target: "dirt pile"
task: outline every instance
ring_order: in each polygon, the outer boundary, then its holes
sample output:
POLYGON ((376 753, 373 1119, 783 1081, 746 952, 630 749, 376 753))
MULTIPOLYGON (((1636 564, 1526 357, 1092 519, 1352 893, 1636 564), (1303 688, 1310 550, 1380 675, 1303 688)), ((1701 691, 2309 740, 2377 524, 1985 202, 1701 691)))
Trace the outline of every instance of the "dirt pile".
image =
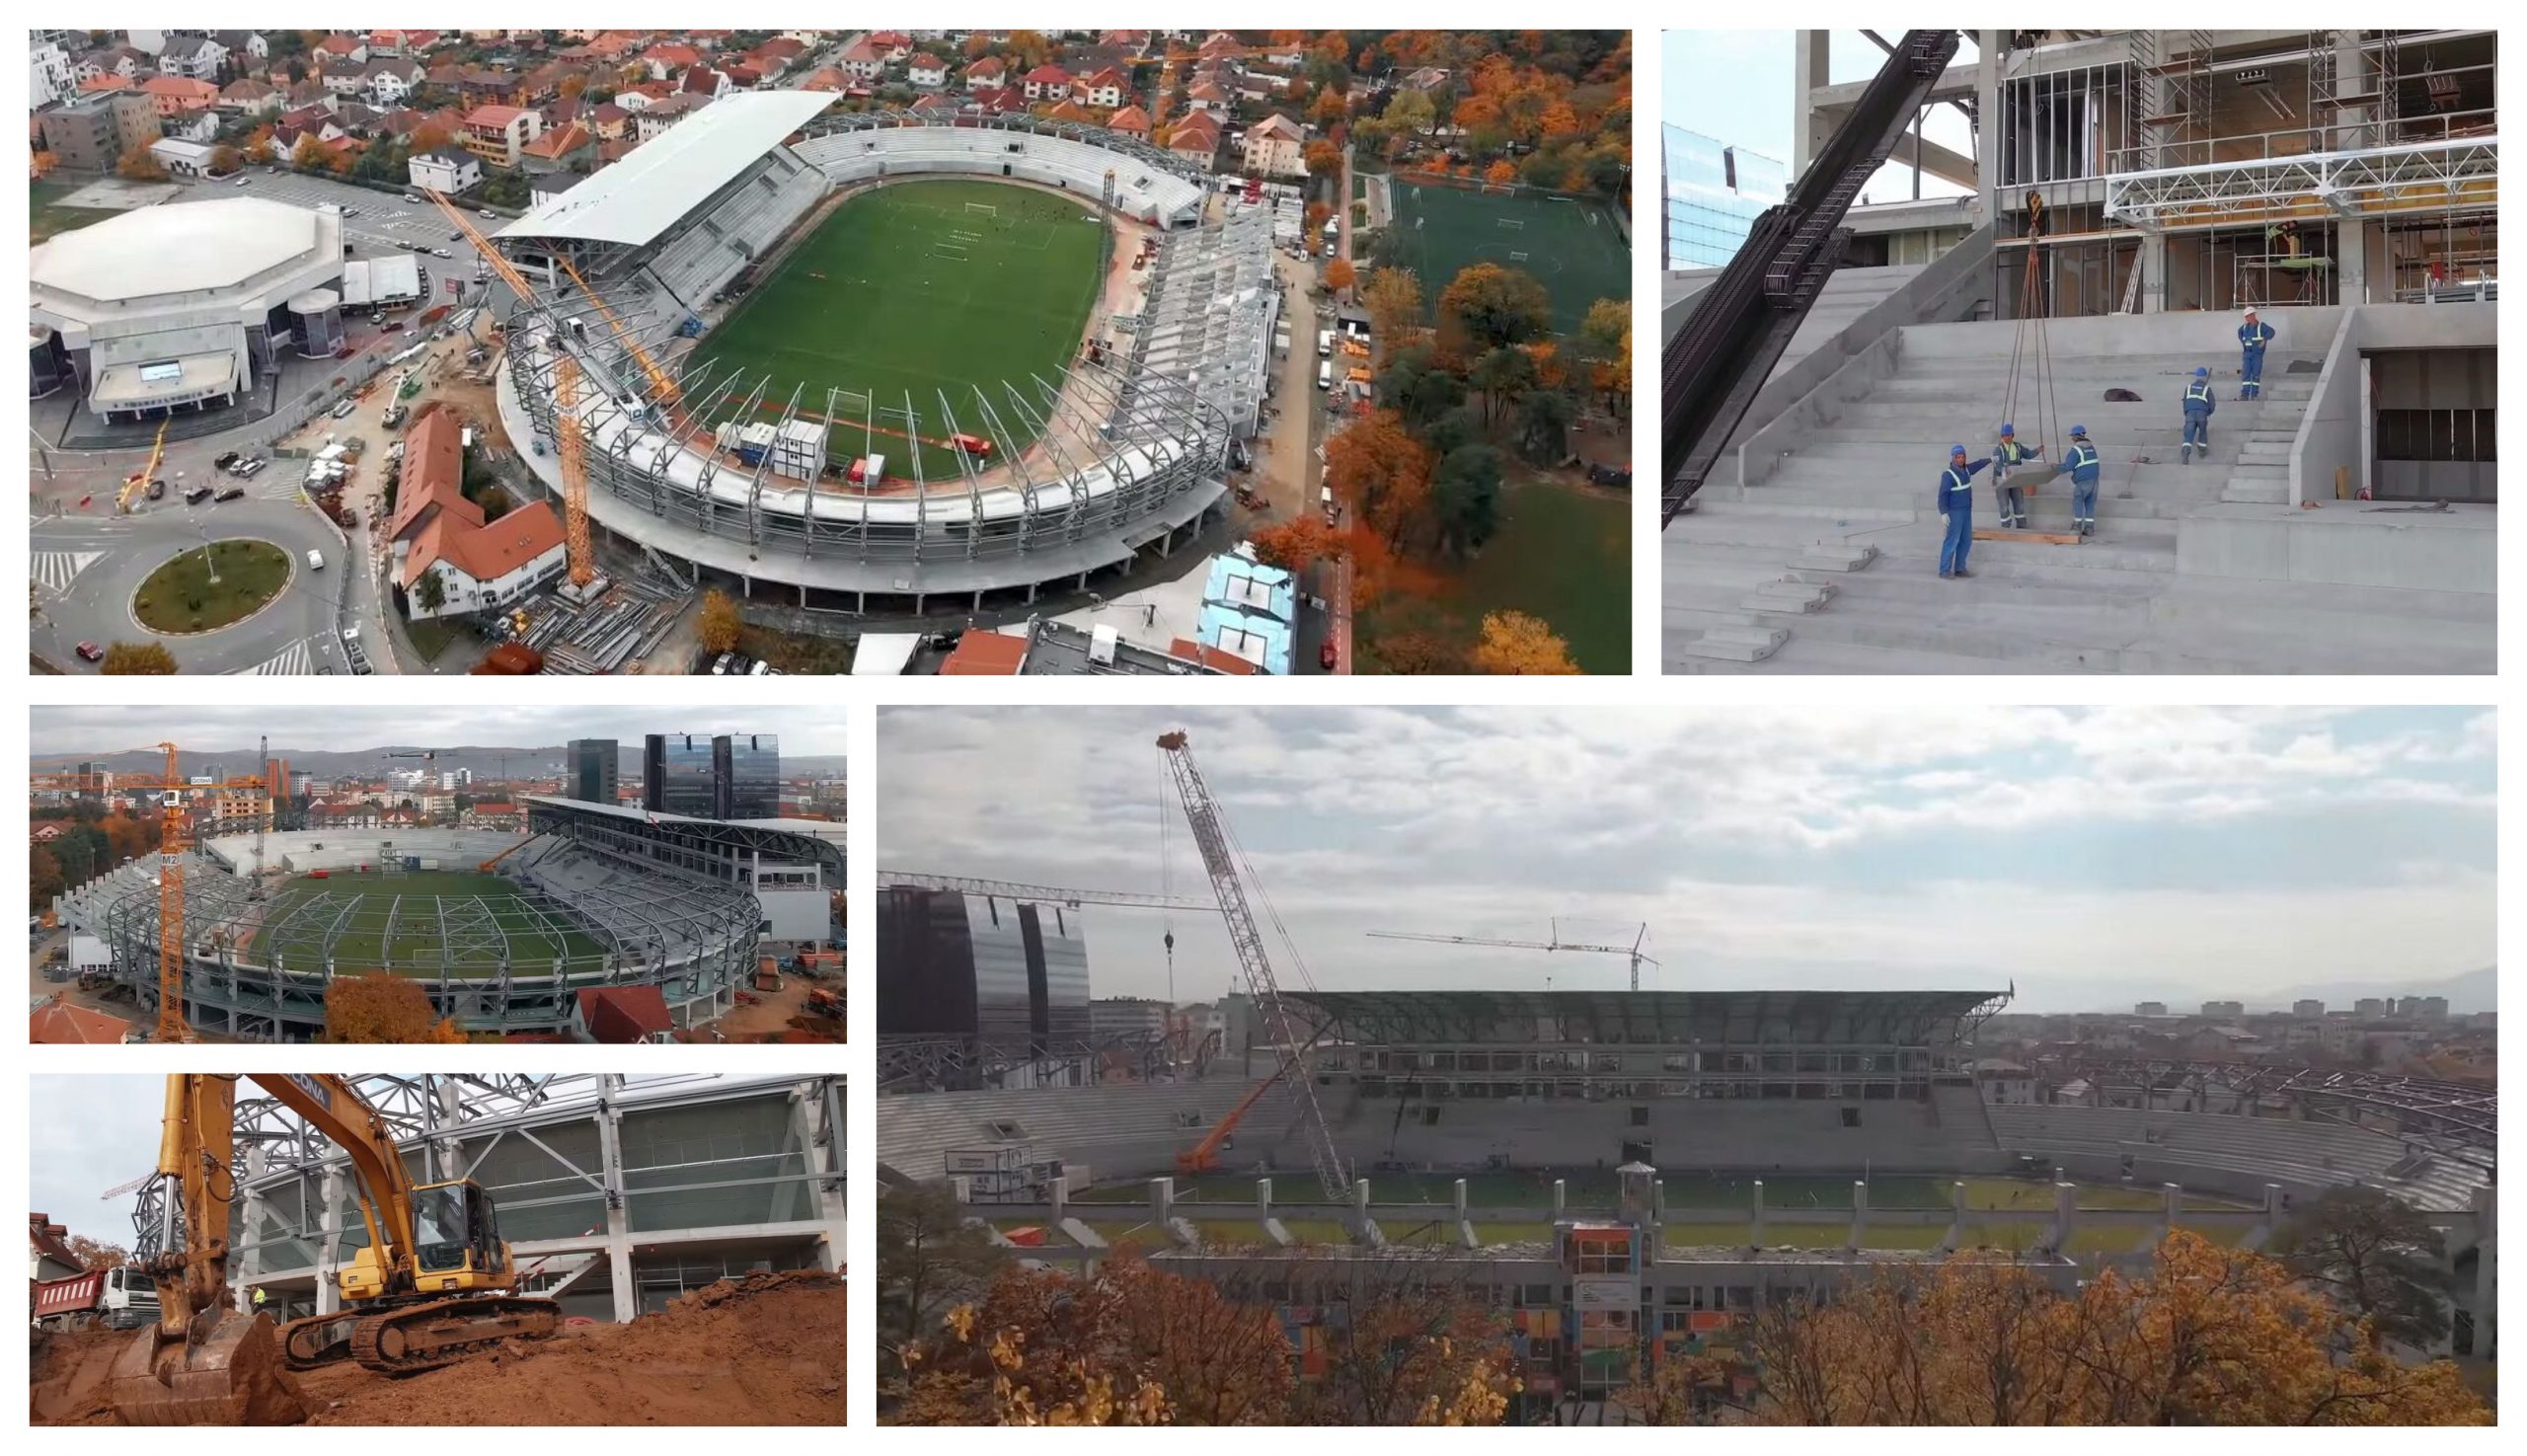
POLYGON ((35 1331, 30 1355, 31 1422, 35 1424, 114 1424, 111 1403, 111 1368, 119 1353, 137 1338, 139 1332, 93 1327, 73 1332, 35 1331))
POLYGON ((345 1364, 299 1376, 314 1424, 843 1424, 845 1417, 845 1282, 813 1269, 755 1274, 695 1291, 629 1325, 573 1325, 549 1341, 516 1342, 444 1368, 396 1381, 345 1364))

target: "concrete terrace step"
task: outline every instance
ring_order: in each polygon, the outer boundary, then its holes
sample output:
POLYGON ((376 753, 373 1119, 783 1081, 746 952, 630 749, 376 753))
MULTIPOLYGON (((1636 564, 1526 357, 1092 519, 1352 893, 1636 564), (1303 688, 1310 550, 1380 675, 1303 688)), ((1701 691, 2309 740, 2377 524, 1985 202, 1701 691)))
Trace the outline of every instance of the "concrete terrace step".
POLYGON ((1761 627, 1718 628, 1700 633, 1685 643, 1680 650, 1685 656, 1747 663, 1760 661, 1772 655, 1790 636, 1786 630, 1761 627))

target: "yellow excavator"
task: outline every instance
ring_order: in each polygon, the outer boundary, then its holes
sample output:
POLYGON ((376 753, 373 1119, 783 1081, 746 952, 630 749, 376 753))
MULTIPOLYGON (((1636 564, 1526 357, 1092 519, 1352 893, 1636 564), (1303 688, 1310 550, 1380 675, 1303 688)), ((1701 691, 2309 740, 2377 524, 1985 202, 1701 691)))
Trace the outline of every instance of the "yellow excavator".
POLYGON ((235 1075, 170 1075, 157 1172, 170 1182, 183 1215, 183 1237, 135 1264, 155 1281, 160 1303, 160 1321, 140 1334, 113 1369, 113 1403, 119 1420, 130 1425, 285 1424, 304 1419, 305 1408, 288 1373, 350 1357, 379 1374, 400 1375, 434 1368, 505 1340, 548 1338, 560 1328, 559 1305, 548 1298, 514 1294, 520 1272, 498 1232, 493 1198, 471 1179, 416 1186, 382 1116, 345 1077, 309 1074, 251 1075, 253 1081, 349 1155, 368 1241, 336 1275, 344 1308, 275 1327, 268 1315, 237 1311, 226 1279, 233 1181, 235 1075))

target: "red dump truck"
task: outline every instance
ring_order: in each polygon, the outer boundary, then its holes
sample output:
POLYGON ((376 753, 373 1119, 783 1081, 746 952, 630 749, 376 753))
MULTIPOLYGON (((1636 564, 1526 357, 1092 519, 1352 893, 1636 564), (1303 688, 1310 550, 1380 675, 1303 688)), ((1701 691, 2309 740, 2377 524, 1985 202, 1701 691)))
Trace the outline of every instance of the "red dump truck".
POLYGON ((75 1329, 101 1323, 113 1329, 131 1329, 155 1322, 159 1316, 159 1302, 153 1281, 126 1265, 54 1279, 33 1281, 34 1319, 48 1329, 75 1329))

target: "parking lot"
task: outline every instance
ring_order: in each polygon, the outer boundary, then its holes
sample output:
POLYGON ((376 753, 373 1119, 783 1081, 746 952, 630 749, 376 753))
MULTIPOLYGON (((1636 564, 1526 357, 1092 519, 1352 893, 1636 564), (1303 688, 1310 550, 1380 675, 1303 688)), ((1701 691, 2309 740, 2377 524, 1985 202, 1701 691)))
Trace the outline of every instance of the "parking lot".
MULTIPOLYGON (((357 211, 345 221, 345 239, 354 247, 353 257, 375 257, 410 250, 403 245, 417 243, 430 249, 445 249, 470 274, 480 256, 469 242, 449 236, 457 231, 427 198, 408 203, 399 194, 288 172, 270 173, 250 165, 234 178, 198 183, 183 188, 170 203, 250 196, 309 207, 335 205, 357 211)), ((506 217, 483 218, 476 214, 474 225, 489 230, 505 224, 506 217)))

